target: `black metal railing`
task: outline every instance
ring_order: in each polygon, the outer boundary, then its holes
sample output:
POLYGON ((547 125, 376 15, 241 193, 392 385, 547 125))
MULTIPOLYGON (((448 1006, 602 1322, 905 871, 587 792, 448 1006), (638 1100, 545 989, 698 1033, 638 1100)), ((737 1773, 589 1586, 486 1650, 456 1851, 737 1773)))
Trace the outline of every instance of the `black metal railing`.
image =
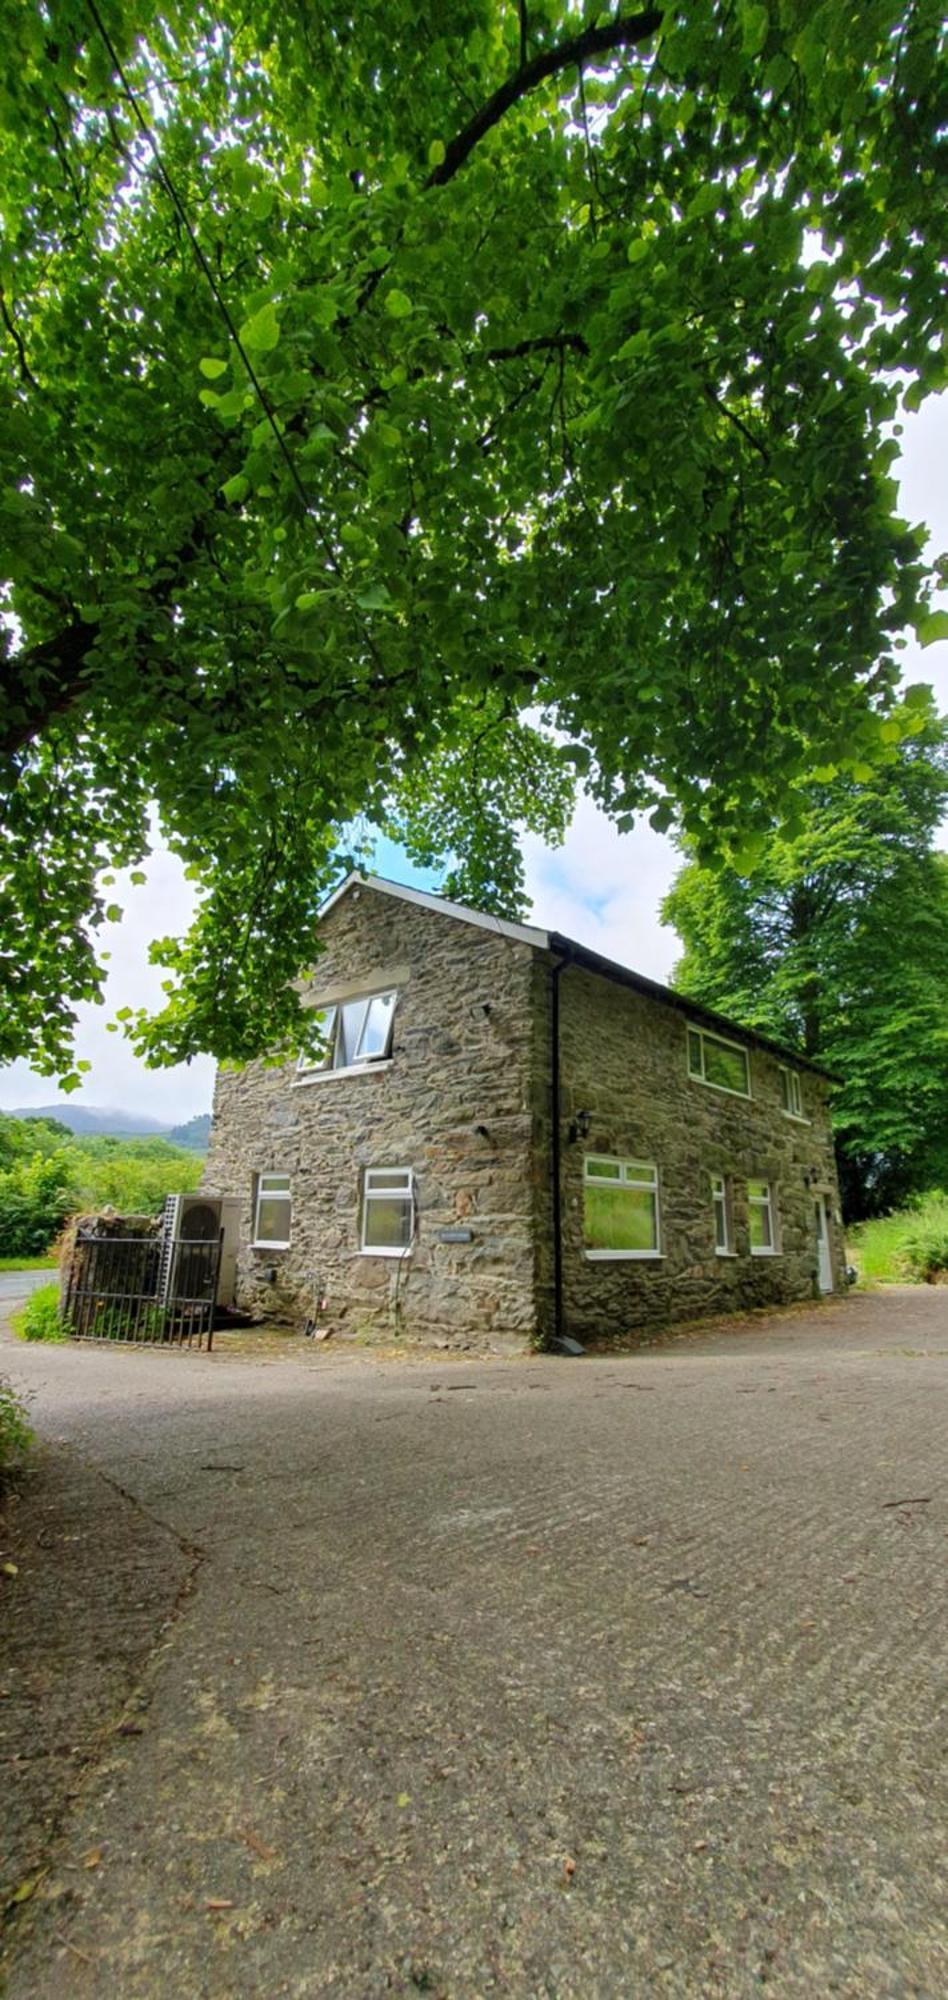
POLYGON ((77 1339, 211 1349, 221 1250, 220 1239, 211 1242, 177 1239, 172 1243, 170 1259, 161 1255, 167 1248, 161 1237, 101 1237, 81 1231, 77 1234, 63 1291, 62 1312, 64 1331, 77 1339))

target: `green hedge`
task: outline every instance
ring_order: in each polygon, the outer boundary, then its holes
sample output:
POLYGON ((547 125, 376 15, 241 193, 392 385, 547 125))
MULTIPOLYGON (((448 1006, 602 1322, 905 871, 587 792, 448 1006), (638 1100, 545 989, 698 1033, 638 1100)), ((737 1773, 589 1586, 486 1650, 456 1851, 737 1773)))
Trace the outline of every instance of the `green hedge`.
POLYGON ((120 1211, 157 1215, 167 1194, 194 1190, 200 1181, 204 1163, 200 1155, 161 1139, 74 1138, 53 1121, 11 1118, 0 1113, 0 1258, 41 1256, 60 1231, 66 1218, 79 1210, 112 1206, 120 1211))

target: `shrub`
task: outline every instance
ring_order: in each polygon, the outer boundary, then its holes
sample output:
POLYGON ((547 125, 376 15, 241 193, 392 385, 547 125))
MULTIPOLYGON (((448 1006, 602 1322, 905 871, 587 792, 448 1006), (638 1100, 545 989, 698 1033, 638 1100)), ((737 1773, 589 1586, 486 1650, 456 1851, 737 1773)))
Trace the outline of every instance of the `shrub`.
POLYGON ((3 1478, 25 1454, 33 1440, 33 1434, 27 1421, 25 1408, 8 1382, 0 1377, 0 1483, 3 1478))
POLYGON ((59 1287, 55 1283, 37 1288, 12 1316, 13 1327, 22 1339, 33 1342, 60 1342, 66 1339, 67 1334, 60 1317, 59 1306, 59 1287))
POLYGON ((26 1258, 43 1253, 71 1214, 81 1209, 99 1209, 109 1204, 121 1212, 140 1211, 158 1216, 166 1194, 196 1189, 204 1169, 201 1154, 174 1146, 162 1139, 78 1138, 66 1133, 49 1121, 20 1121, 0 1115, 0 1256, 26 1258))
POLYGON ((936 1282, 943 1273, 948 1272, 948 1197, 939 1191, 921 1199, 913 1208, 908 1227, 902 1241, 900 1261, 905 1275, 915 1281, 936 1282))

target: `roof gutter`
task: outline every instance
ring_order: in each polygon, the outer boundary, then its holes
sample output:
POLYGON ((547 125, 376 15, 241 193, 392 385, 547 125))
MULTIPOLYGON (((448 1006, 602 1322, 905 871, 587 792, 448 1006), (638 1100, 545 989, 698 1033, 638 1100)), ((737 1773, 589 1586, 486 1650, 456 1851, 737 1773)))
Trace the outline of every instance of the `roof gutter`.
POLYGON ((835 1084, 844 1081, 838 1074, 797 1051, 754 1029, 717 1013, 686 995, 637 973, 557 933, 549 933, 549 949, 563 955, 564 959, 671 1007, 690 1018, 732 1038, 737 1033, 785 1061, 789 1061, 835 1084))

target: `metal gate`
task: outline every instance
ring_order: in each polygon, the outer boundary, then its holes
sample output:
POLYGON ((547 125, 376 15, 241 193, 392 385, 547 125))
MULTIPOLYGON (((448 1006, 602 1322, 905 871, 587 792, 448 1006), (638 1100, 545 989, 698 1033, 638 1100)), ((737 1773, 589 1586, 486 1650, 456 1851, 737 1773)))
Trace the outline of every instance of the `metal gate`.
POLYGON ((161 1237, 101 1237, 80 1230, 75 1241, 63 1296, 64 1331, 77 1339, 211 1349, 222 1241, 173 1240, 169 1270, 161 1266, 168 1249, 161 1237))

